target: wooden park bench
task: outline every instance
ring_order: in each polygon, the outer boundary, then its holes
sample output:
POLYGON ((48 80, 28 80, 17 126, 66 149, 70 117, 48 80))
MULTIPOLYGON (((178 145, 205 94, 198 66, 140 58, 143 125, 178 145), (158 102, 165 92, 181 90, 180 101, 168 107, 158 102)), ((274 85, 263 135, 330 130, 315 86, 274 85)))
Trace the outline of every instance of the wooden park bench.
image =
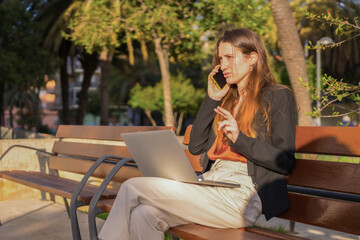
MULTIPOLYGON (((72 230, 74 236, 80 236, 79 228, 76 213, 78 207, 89 204, 98 187, 91 184, 85 184, 89 177, 105 178, 118 162, 125 159, 125 162, 132 161, 131 156, 126 147, 122 142, 121 133, 127 132, 150 131, 154 130, 175 129, 171 127, 131 126, 81 126, 61 125, 58 129, 56 136, 59 140, 55 142, 51 153, 25 146, 14 145, 10 148, 1 156, 0 160, 11 150, 17 147, 23 147, 32 149, 50 155, 49 162, 49 173, 45 173, 33 171, 22 171, 18 170, 6 171, 0 171, 0 177, 12 181, 59 196, 64 198, 64 202, 71 220, 72 230), (84 186, 80 188, 79 181, 68 179, 59 175, 59 170, 62 171, 86 175, 83 179, 84 186), (69 208, 67 199, 73 199, 69 208), (98 164, 96 171, 93 171, 98 164)), ((122 182, 131 177, 141 176, 140 172, 136 167, 134 163, 128 163, 115 173, 113 180, 118 182, 122 182)), ((115 198, 118 191, 107 187, 99 198, 104 199, 115 198)))
MULTIPOLYGON (((354 157, 360 157, 360 127, 296 127, 296 155, 297 161, 295 169, 287 178, 290 203, 290 209, 277 217, 289 220, 353 234, 360 235, 360 164, 308 159, 314 158, 313 154, 354 157)), ((198 240, 211 239, 215 240, 234 239, 258 240, 279 239, 304 239, 293 235, 277 232, 263 228, 255 227, 236 229, 224 229, 214 228, 193 224, 189 224, 171 228, 166 232, 173 236, 184 239, 198 240)), ((91 239, 97 239, 97 231, 95 221, 96 215, 101 212, 109 212, 115 199, 100 199, 94 196, 89 206, 89 227, 91 239)), ((187 152, 188 157, 196 171, 201 171, 199 164, 199 156, 194 156, 187 152)), ((186 146, 189 142, 191 125, 187 130, 183 142, 186 146)), ((98 196, 105 187, 105 184, 98 189, 98 196)))

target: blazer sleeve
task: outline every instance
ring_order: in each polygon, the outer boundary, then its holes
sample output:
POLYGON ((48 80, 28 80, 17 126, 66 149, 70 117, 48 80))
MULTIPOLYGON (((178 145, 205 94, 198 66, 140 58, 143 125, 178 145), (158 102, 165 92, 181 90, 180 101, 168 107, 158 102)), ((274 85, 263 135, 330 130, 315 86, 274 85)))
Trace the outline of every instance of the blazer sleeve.
POLYGON ((212 99, 207 95, 206 96, 200 107, 195 120, 194 120, 192 129, 190 135, 190 141, 188 146, 190 153, 195 154, 193 155, 198 155, 208 150, 207 147, 207 142, 209 141, 210 131, 212 131, 212 125, 215 115, 214 109, 221 104, 221 101, 217 101, 212 99))
POLYGON ((266 139, 255 138, 249 137, 240 131, 238 138, 234 143, 229 140, 229 146, 233 147, 250 161, 263 167, 282 174, 289 174, 295 165, 295 159, 294 155, 295 151, 295 142, 296 120, 295 101, 292 93, 287 87, 270 92, 266 97, 270 103, 270 110, 269 114, 270 124, 270 138, 266 139))

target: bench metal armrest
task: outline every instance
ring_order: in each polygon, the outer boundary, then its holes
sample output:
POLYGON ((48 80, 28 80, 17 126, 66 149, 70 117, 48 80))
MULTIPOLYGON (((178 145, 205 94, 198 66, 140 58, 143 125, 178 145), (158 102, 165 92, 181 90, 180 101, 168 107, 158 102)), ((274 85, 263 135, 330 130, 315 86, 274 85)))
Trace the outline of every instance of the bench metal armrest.
POLYGON ((105 178, 93 197, 90 203, 88 211, 88 220, 90 236, 90 240, 97 240, 97 234, 98 236, 96 222, 96 217, 100 212, 98 211, 97 204, 102 194, 106 188, 109 183, 122 166, 126 164, 129 161, 134 160, 130 158, 125 158, 120 161, 116 164, 105 178))
POLYGON ((0 161, 2 160, 9 151, 16 147, 24 148, 33 150, 47 154, 54 156, 56 154, 49 152, 48 152, 44 150, 28 146, 24 145, 13 145, 9 147, 0 157, 0 161))
MULTIPOLYGON (((90 168, 80 182, 77 187, 73 192, 70 204, 70 209, 71 225, 72 229, 73 239, 80 240, 81 238, 78 221, 77 214, 77 208, 83 205, 79 200, 78 202, 78 197, 86 183, 93 173, 100 165, 105 160, 110 158, 112 159, 116 159, 120 160, 121 163, 123 163, 119 168, 124 164, 133 159, 127 158, 125 159, 122 157, 110 155, 106 155, 97 159, 96 161, 90 168)), ((114 168, 119 165, 117 163, 114 168)), ((103 190, 100 195, 102 194, 104 190, 103 190)), ((103 184, 105 185, 105 189, 107 185, 103 184)), ((100 192, 98 190, 96 193, 100 192)), ((109 172, 112 173, 113 171, 109 172)))

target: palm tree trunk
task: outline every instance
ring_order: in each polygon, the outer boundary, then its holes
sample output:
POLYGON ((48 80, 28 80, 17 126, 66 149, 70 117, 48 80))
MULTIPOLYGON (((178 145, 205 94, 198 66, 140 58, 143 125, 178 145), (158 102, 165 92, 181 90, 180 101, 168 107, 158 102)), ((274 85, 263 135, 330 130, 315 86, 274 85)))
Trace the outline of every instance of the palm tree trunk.
POLYGON ((84 53, 83 60, 84 61, 81 61, 83 69, 84 69, 84 76, 82 84, 82 87, 79 96, 79 106, 76 117, 76 124, 78 125, 82 125, 87 110, 88 100, 88 91, 91 84, 91 79, 98 65, 98 59, 97 61, 98 56, 96 53, 90 54, 84 53))
POLYGON ((170 77, 169 64, 168 54, 168 50, 167 48, 162 46, 161 43, 161 38, 157 37, 155 39, 155 50, 159 60, 160 67, 162 78, 164 90, 164 114, 165 126, 174 126, 174 122, 172 105, 171 96, 170 77))
POLYGON ((108 125, 109 123, 109 103, 108 84, 108 80, 111 67, 111 63, 113 55, 113 53, 106 50, 103 50, 100 54, 101 77, 100 82, 100 90, 101 106, 101 110, 100 117, 101 115, 100 124, 103 125, 108 125))
POLYGON ((300 106, 298 118, 298 124, 302 126, 308 126, 313 125, 311 116, 305 114, 312 111, 311 106, 309 90, 299 85, 299 79, 301 78, 304 83, 308 83, 308 78, 306 68, 306 63, 304 53, 300 39, 290 7, 288 0, 271 0, 272 9, 276 25, 278 29, 278 33, 284 58, 285 64, 289 74, 291 83, 295 94, 297 105, 300 106))

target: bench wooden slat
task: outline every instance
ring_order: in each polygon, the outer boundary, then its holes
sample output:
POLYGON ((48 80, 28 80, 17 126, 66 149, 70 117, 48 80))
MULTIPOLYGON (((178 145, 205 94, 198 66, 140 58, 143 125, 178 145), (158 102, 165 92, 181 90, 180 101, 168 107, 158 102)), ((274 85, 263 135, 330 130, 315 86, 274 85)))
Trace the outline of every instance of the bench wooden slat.
POLYGON ((55 142, 53 146, 53 152, 59 154, 78 156, 93 158, 98 158, 105 155, 110 155, 121 156, 125 158, 130 158, 131 155, 126 146, 119 146, 100 144, 85 143, 69 142, 62 141, 60 142, 55 142))
MULTIPOLYGON (((72 192, 70 189, 71 185, 65 186, 58 186, 60 185, 55 183, 53 184, 46 182, 45 183, 43 178, 30 177, 24 174, 22 174, 18 172, 7 171, 3 171, 0 173, 1 177, 21 184, 34 188, 58 195, 67 198, 71 198, 73 190, 72 192)), ((84 192, 84 197, 86 196, 86 192, 84 192)), ((89 196, 90 198, 90 193, 89 196)))
POLYGON ((360 235, 360 227, 354 227, 356 226, 360 226, 360 203, 333 199, 316 196, 312 196, 304 194, 289 192, 290 205, 290 209, 278 217, 290 220, 332 229, 358 235, 360 235))
POLYGON ((360 183, 359 179, 360 173, 360 164, 351 163, 331 162, 327 161, 311 160, 307 160, 297 159, 296 166, 292 173, 288 177, 287 183, 291 185, 329 190, 348 193, 353 193, 360 194, 360 183), (339 169, 342 172, 339 175, 339 169))
POLYGON ((270 239, 287 240, 300 240, 300 239, 304 240, 305 239, 297 236, 295 236, 293 235, 280 233, 275 231, 260 227, 248 227, 250 228, 245 228, 246 231, 249 232, 255 233, 260 235, 264 235, 270 237, 272 238, 270 239))
MULTIPOLYGON (((34 172, 30 171, 29 174, 38 176, 44 178, 48 179, 51 181, 57 181, 57 183, 60 179, 61 184, 66 186, 68 184, 74 184, 74 182, 77 186, 79 182, 69 179, 49 174, 38 172, 34 172)), ((118 191, 113 189, 108 188, 107 187, 103 193, 101 198, 105 198, 106 199, 111 198, 115 198, 117 194, 118 191)), ((93 185, 89 184, 86 184, 83 189, 81 193, 82 194, 83 191, 89 192, 91 196, 97 192, 98 186, 93 185)), ((82 196, 81 196, 79 197, 81 198, 82 196)))
POLYGON ((103 199, 105 200, 100 200, 97 205, 100 209, 104 210, 104 211, 109 213, 112 207, 115 200, 116 199, 103 199))
MULTIPOLYGON (((85 159, 78 159, 67 157, 51 156, 49 162, 49 168, 59 170, 72 172, 81 174, 85 174, 90 167, 94 164, 94 161, 90 161, 85 159)), ((141 172, 135 167, 123 166, 114 177, 112 181, 122 182, 130 178, 142 176, 141 172)), ((102 163, 95 172, 94 172, 92 176, 100 178, 105 178, 114 166, 114 164, 108 163, 102 163)))
POLYGON ((231 239, 242 240, 249 240, 247 239, 256 240, 266 240, 281 239, 283 240, 302 239, 304 238, 293 237, 289 235, 286 236, 272 232, 270 236, 266 236, 267 231, 263 231, 253 232, 249 231, 245 228, 235 229, 230 229, 212 228, 200 225, 194 224, 189 224, 170 228, 167 232, 170 234, 184 239, 197 240, 202 240, 206 239, 219 240, 231 239))
POLYGON ((296 134, 296 152, 303 153, 320 154, 324 154, 344 156, 360 156, 360 150, 359 146, 360 138, 360 134, 354 134, 354 130, 358 130, 357 127, 308 127, 303 126, 297 127, 296 134))
MULTIPOLYGON (((33 183, 38 183, 44 190, 46 187, 50 187, 55 189, 59 192, 62 191, 65 197, 69 194, 72 195, 72 194, 76 188, 79 182, 70 180, 63 178, 47 174, 40 174, 36 172, 16 171, 12 171, 15 173, 26 178, 27 181, 33 181, 33 183)), ((81 192, 78 199, 85 202, 90 202, 92 197, 94 193, 94 190, 88 187, 85 187, 81 192)), ((55 194, 61 196, 63 195, 55 194)), ((43 189, 38 189, 41 190, 43 189)))
MULTIPOLYGON (((1 177, 21 184, 57 195, 63 197, 67 198, 71 198, 72 194, 80 182, 72 180, 43 173, 35 172, 30 172, 18 170, 13 171, 1 171, 0 174, 1 177)), ((80 200, 86 203, 90 202, 92 197, 96 191, 98 187, 87 184, 84 188, 80 194, 79 199, 80 200)), ((115 198, 117 194, 117 191, 110 189, 106 189, 103 194, 101 198, 115 198)))
MULTIPOLYGON (((255 227, 242 229, 216 229, 194 224, 189 224, 191 225, 180 226, 169 229, 168 232, 169 234, 185 239, 208 239, 209 235, 212 240, 220 239, 218 240, 231 239, 256 239, 260 240, 271 239, 278 239, 287 240, 304 239, 290 235, 286 235, 269 230, 255 227), (256 234, 249 234, 254 233, 256 234)), ((98 207, 107 212, 110 212, 111 209, 115 200, 116 199, 103 199, 98 202, 98 207)))
POLYGON ((90 126, 68 125, 59 125, 57 132, 56 137, 61 138, 79 138, 86 139, 103 140, 107 140, 122 141, 121 133, 132 132, 148 131, 159 130, 174 130, 174 127, 160 126, 90 126))

